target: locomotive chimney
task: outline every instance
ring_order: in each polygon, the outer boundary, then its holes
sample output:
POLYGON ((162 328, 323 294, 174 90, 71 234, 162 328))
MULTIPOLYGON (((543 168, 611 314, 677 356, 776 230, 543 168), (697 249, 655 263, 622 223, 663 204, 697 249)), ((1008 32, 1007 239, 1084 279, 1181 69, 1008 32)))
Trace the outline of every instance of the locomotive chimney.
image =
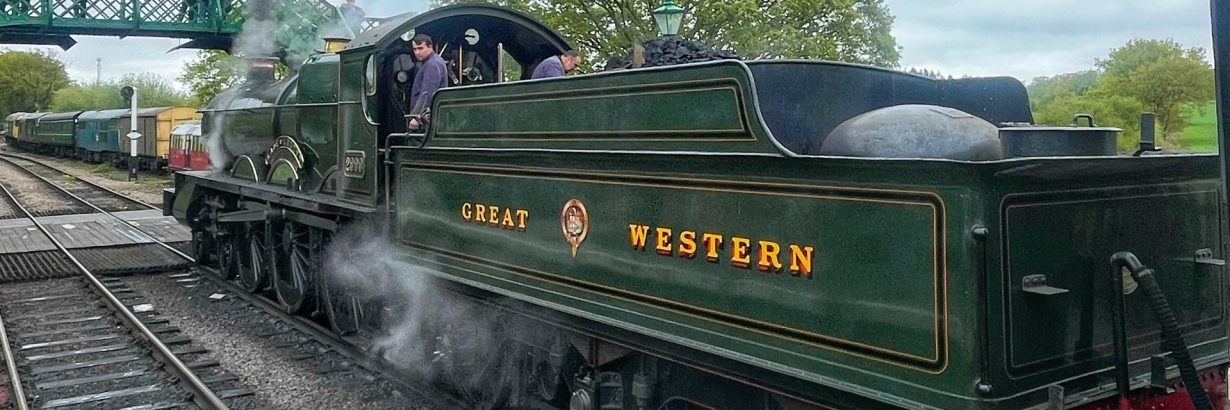
POLYGON ((261 56, 259 57, 245 57, 246 66, 245 79, 248 84, 266 83, 274 81, 275 76, 275 65, 278 59, 274 57, 261 56))

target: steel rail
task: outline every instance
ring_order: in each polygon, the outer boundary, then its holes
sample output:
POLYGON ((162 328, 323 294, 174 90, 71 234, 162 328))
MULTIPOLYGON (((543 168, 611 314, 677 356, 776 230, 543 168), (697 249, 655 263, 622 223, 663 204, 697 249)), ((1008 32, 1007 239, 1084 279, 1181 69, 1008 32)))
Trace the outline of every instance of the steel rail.
MULTIPOLYGON (((201 275, 227 289, 262 310, 277 317, 300 331, 318 339, 334 345, 334 351, 346 357, 356 364, 379 374, 387 379, 416 392, 425 398, 435 401, 442 405, 433 408, 463 408, 455 399, 441 400, 428 394, 423 394, 421 387, 405 381, 405 374, 395 371, 393 366, 371 358, 365 351, 322 327, 303 318, 289 314, 269 300, 247 292, 221 277, 215 269, 200 265, 194 265, 199 269, 214 273, 201 275)), ((159 245, 186 260, 196 264, 195 258, 147 234, 138 227, 128 221, 85 201, 48 180, 31 172, 32 175, 54 186, 75 199, 84 203, 94 209, 123 223, 139 232, 155 244, 159 245)), ((14 156, 10 154, 0 154, 0 161, 7 161, 6 156, 14 156)), ((130 199, 127 195, 112 191, 116 195, 130 199)), ((444 394, 437 394, 436 396, 450 397, 444 394)), ((49 168, 59 169, 43 164, 49 168)))
MULTIPOLYGON (((82 178, 73 177, 78 181, 84 183, 90 186, 107 192, 153 210, 160 210, 160 208, 131 197, 82 178)), ((37 159, 17 154, 0 152, 0 157, 9 157, 21 159, 50 169, 63 174, 72 176, 72 175, 42 161, 37 159)))
POLYGON ((220 276, 215 268, 197 265, 197 269, 207 271, 203 276, 265 312, 279 319, 300 331, 316 339, 333 345, 330 349, 348 359, 358 366, 372 371, 397 384, 413 391, 428 400, 433 401, 432 405, 423 407, 435 409, 467 408, 464 404, 446 393, 440 392, 426 394, 421 386, 407 382, 406 374, 397 370, 387 361, 372 358, 366 351, 316 323, 301 317, 288 314, 282 307, 267 299, 248 292, 220 276))
MULTIPOLYGON (((176 376, 193 391, 195 400, 203 407, 217 409, 229 409, 186 364, 182 361, 130 310, 87 268, 32 214, 21 204, 5 185, 0 185, 5 194, 35 225, 82 273, 87 282, 96 290, 100 292, 106 302, 130 328, 136 329, 141 337, 147 341, 158 359, 169 366, 172 373, 176 376)), ((124 220, 106 212, 31 171, 12 162, 6 158, 0 159, 20 168, 50 185, 69 195, 75 199, 122 221, 124 220)), ((158 243, 151 235, 143 234, 158 243)))
POLYGON ((10 397, 18 410, 28 410, 28 405, 21 382, 16 363, 15 357, 10 346, 5 325, 2 318, 0 318, 0 343, 3 347, 3 354, 12 387, 10 397))
MULTIPOLYGON (((28 410, 29 406, 22 385, 16 362, 16 358, 12 350, 7 334, 7 328, 4 324, 2 316, 0 319, 0 345, 2 348, 3 359, 6 365, 12 387, 10 393, 10 399, 14 401, 15 406, 17 410, 28 410)), ((14 205, 18 205, 11 196, 9 202, 14 205)), ((0 183, 0 187, 4 186, 0 183)))
MULTIPOLYGON (((177 255, 191 262, 197 262, 194 258, 157 239, 140 229, 140 227, 130 222, 83 199, 64 188, 40 175, 15 163, 6 157, 15 156, 11 154, 0 154, 0 160, 22 169, 32 176, 54 187, 63 193, 95 210, 99 213, 109 216, 133 229, 140 234, 143 238, 163 247, 177 255)), ((157 208, 120 193, 105 188, 99 187, 106 190, 115 195, 138 203, 156 210, 157 208)), ((54 167, 43 164, 42 165, 62 173, 64 172, 54 167)), ((24 157, 17 157, 24 159, 24 157)))

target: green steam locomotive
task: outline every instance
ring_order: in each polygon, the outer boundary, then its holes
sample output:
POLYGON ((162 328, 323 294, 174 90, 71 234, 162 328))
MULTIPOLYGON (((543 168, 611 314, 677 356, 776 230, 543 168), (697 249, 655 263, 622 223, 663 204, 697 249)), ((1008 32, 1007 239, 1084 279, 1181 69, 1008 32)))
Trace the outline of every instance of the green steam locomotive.
POLYGON ((270 292, 288 311, 323 318, 341 335, 394 336, 409 330, 389 324, 412 314, 433 317, 417 327, 424 355, 435 354, 430 373, 488 407, 548 404, 573 409, 750 408, 1122 408, 1226 402, 1227 339, 1224 223, 1217 155, 1151 155, 1147 140, 1135 156, 1115 153, 1115 128, 1033 126, 1024 86, 1010 78, 936 80, 871 67, 819 61, 718 61, 535 80, 502 78, 571 48, 558 34, 521 13, 489 5, 460 5, 384 23, 333 52, 313 56, 290 79, 254 81, 222 95, 202 111, 220 170, 178 173, 166 209, 192 227, 198 258, 253 292, 270 292), (426 133, 407 131, 405 109, 407 41, 413 33, 428 33, 451 62, 452 85, 435 95, 426 133), (382 295, 338 272, 360 277, 414 278, 437 290, 423 303, 382 295), (384 260, 375 266, 362 240, 375 241, 384 260), (1171 315, 1160 326, 1154 309, 1171 315))

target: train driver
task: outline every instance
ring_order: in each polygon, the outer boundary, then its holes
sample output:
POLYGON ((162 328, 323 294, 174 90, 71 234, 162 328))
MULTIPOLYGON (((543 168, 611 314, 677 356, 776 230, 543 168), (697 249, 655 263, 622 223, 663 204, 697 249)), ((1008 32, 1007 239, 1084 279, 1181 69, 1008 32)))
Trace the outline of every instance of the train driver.
POLYGON ((436 91, 446 86, 448 79, 446 62, 434 51, 432 38, 428 34, 418 33, 411 40, 411 46, 415 59, 419 61, 409 99, 410 111, 406 114, 413 116, 409 123, 410 131, 420 130, 424 124, 423 117, 431 106, 431 102, 436 91))

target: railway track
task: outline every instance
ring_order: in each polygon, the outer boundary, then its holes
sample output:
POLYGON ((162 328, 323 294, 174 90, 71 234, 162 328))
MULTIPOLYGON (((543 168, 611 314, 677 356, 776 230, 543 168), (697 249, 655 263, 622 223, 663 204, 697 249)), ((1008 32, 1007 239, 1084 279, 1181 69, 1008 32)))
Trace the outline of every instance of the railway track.
MULTIPOLYGON (((47 257, 59 267, 70 266, 79 273, 79 277, 8 284, 0 295, 0 311, 4 317, 5 337, 15 349, 6 351, 7 375, 16 408, 25 408, 28 403, 41 408, 173 408, 192 403, 201 408, 230 408, 221 397, 240 397, 248 394, 241 389, 230 389, 221 396, 213 390, 234 384, 223 374, 206 381, 196 375, 194 369, 212 367, 209 363, 191 361, 193 356, 205 353, 202 349, 195 349, 136 295, 119 279, 101 279, 68 250, 7 186, 0 184, 7 206, 22 212, 58 251, 55 257, 47 257)), ((83 204, 90 204, 64 190, 66 195, 83 204)))
MULTIPOLYGON (((423 408, 465 408, 470 407, 447 390, 414 382, 418 378, 404 372, 396 366, 383 360, 372 358, 365 349, 352 341, 341 338, 319 324, 307 318, 289 314, 273 300, 246 292, 239 286, 225 279, 211 268, 194 264, 197 260, 189 253, 191 248, 183 243, 170 244, 151 236, 152 244, 182 260, 195 265, 193 270, 204 274, 190 274, 192 278, 203 278, 227 290, 266 316, 263 321, 292 332, 297 343, 281 343, 292 350, 298 345, 304 346, 314 343, 324 345, 315 349, 319 353, 330 352, 344 358, 342 367, 349 368, 354 367, 365 369, 410 391, 428 403, 423 404, 423 408)), ((46 183, 67 174, 52 167, 32 159, 0 153, 0 162, 28 162, 21 168, 40 173, 46 183)), ((111 194, 152 209, 157 209, 117 192, 80 180, 85 184, 107 191, 111 194)), ((136 229, 141 228, 112 214, 106 208, 92 207, 95 211, 110 215, 118 221, 129 225, 136 229)))

